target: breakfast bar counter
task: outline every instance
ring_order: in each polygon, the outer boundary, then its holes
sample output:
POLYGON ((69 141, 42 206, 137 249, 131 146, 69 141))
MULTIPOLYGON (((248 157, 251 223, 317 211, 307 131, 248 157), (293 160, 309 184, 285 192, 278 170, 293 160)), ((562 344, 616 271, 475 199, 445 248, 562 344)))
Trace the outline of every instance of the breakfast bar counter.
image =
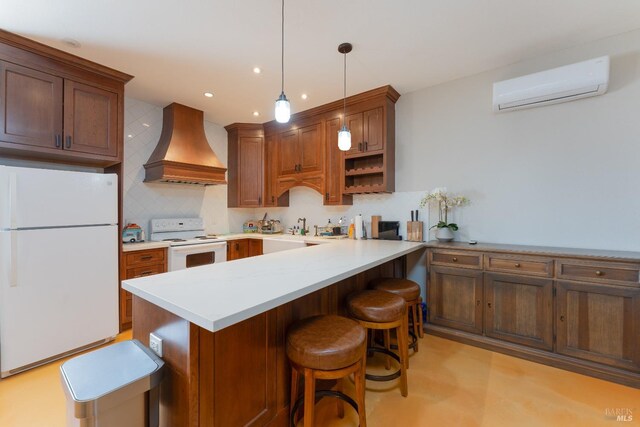
POLYGON ((287 426, 290 372, 285 352, 286 329, 296 320, 319 314, 345 314, 343 301, 349 293, 366 288, 368 281, 378 277, 404 277, 406 273, 406 256, 426 249, 422 243, 394 241, 365 241, 341 240, 328 243, 126 281, 122 287, 134 295, 133 308, 133 337, 149 346, 149 334, 153 333, 163 340, 163 358, 168 368, 168 375, 161 387, 161 426, 221 426, 254 425, 287 426))

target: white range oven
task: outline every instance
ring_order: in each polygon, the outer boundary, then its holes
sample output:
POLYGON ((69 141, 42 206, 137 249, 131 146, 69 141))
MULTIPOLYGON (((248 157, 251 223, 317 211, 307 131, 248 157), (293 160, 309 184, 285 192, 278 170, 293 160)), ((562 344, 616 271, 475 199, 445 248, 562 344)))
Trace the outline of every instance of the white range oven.
POLYGON ((175 218, 171 219, 157 219, 151 220, 150 239, 154 241, 166 241, 171 243, 168 251, 168 271, 174 271, 182 269, 226 261, 226 254, 227 242, 212 235, 206 235, 202 218, 175 218))

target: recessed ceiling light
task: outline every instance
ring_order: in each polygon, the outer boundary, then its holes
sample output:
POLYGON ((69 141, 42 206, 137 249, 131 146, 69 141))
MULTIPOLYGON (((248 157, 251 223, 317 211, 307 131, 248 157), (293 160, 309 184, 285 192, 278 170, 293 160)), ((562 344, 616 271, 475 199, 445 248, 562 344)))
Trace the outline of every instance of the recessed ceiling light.
POLYGON ((305 100, 309 97, 308 96, 306 93, 303 93, 301 96, 302 99, 305 100))
POLYGON ((204 96, 210 98, 211 98, 215 95, 211 92, 204 92, 204 96))
POLYGON ((256 74, 260 74, 261 72, 261 68, 257 67, 255 67, 254 66, 253 71, 256 74))
POLYGON ((131 134, 126 135, 129 137, 127 138, 133 138, 133 135, 131 134))
POLYGON ((81 46, 80 42, 74 39, 70 38, 65 38, 61 40, 63 44, 73 48, 80 48, 81 46))
POLYGON ((143 126, 147 128, 151 126, 147 123, 142 123, 143 126))
POLYGON ((258 116, 261 114, 257 111, 254 111, 253 114, 253 116, 257 117, 258 116))

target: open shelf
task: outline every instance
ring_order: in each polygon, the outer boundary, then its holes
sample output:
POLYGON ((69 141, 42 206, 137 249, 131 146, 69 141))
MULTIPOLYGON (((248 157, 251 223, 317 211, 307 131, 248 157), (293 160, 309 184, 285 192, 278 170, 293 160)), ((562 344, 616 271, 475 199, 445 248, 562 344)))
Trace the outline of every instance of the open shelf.
POLYGON ((368 185, 354 185, 345 187, 344 192, 346 194, 355 194, 378 193, 383 193, 388 192, 383 184, 372 184, 368 185))
POLYGON ((381 166, 379 166, 374 167, 363 168, 347 170, 345 172, 345 176, 356 176, 363 175, 380 174, 384 172, 384 170, 381 166))

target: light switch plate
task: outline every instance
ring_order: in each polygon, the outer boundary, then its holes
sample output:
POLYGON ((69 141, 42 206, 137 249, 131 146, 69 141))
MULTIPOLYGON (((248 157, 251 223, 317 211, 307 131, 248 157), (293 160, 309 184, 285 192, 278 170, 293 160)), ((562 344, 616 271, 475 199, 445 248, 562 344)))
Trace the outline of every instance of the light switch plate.
POLYGON ((150 349, 160 357, 164 356, 163 355, 163 340, 159 337, 153 333, 150 333, 149 344, 150 349))

